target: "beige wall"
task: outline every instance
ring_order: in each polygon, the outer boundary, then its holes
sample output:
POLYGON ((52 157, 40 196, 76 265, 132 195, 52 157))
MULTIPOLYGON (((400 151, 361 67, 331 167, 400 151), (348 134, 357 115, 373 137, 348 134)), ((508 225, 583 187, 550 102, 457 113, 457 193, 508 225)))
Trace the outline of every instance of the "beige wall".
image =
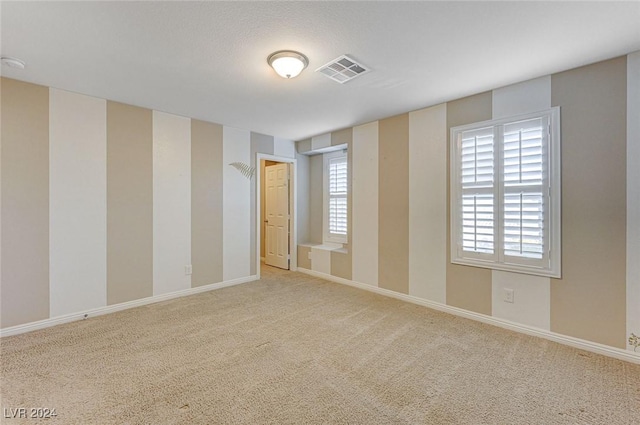
POLYGON ((407 294, 409 290, 408 279, 409 266, 408 262, 409 236, 408 220, 409 212, 409 114, 404 114, 379 121, 379 205, 378 212, 379 222, 378 283, 379 287, 407 294))
POLYGON ((552 279, 551 292, 551 330, 563 334, 594 341, 621 348, 625 348, 626 303, 626 58, 624 57, 552 75, 552 105, 561 107, 562 135, 562 202, 563 262, 562 279, 552 279))
MULTIPOLYGON (((450 211, 447 210, 447 287, 446 296, 447 304, 468 310, 484 314, 491 315, 492 309, 492 281, 491 270, 487 269, 452 264, 450 260, 450 211)), ((492 100, 491 91, 479 94, 447 103, 447 136, 449 137, 451 127, 492 119, 492 100)), ((447 187, 450 188, 450 148, 447 152, 447 187)), ((450 209, 450 190, 447 190, 447 204, 450 209)))
POLYGON ((151 296, 153 292, 153 200, 152 111, 137 107, 109 101, 107 105, 107 304, 115 304, 151 296))
POLYGON ((311 250, 309 246, 298 245, 297 257, 298 261, 298 267, 309 270, 312 270, 311 261, 309 258, 309 253, 310 255, 311 250))
POLYGON ((1 253, 1 326, 5 327, 49 318, 49 90, 45 87, 2 78, 1 89, 2 114, 1 133, 2 140, 1 175, 1 253))
POLYGON ((196 120, 192 120, 191 125, 191 163, 192 180, 191 185, 191 215, 192 229, 191 246, 193 271, 192 280, 192 287, 201 286, 223 281, 222 205, 222 194, 223 164, 222 160, 223 142, 223 126, 211 123, 196 120))

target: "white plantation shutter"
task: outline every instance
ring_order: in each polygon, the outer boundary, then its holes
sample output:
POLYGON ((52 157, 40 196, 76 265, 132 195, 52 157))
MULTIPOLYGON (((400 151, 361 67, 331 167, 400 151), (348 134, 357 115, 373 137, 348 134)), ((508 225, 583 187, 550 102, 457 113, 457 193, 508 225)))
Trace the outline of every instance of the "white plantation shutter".
POLYGON ((451 207, 452 262, 456 263, 556 277, 560 277, 560 141, 559 108, 511 119, 504 119, 452 128, 452 166, 451 207))
POLYGON ((348 189, 347 158, 346 154, 339 152, 331 154, 327 154, 326 163, 328 177, 327 186, 327 209, 327 224, 328 240, 336 242, 346 243, 347 229, 347 195, 348 189))
POLYGON ((503 225, 504 255, 518 257, 541 260, 545 258, 545 243, 547 238, 545 228, 545 192, 547 163, 546 159, 547 131, 548 126, 542 117, 518 122, 503 124, 503 166, 502 170, 503 192, 503 225))
POLYGON ((494 253, 494 223, 493 219, 494 211, 493 195, 469 194, 471 195, 463 195, 462 202, 462 247, 464 251, 492 254, 494 253))
POLYGON ((494 143, 494 131, 492 127, 470 130, 462 133, 460 144, 460 178, 462 186, 462 236, 462 251, 486 254, 494 254, 494 164, 495 160, 494 143))
POLYGON ((541 193, 525 193, 522 192, 513 194, 505 194, 504 199, 504 254, 507 255, 538 259, 542 259, 544 255, 544 246, 545 239, 544 234, 543 197, 541 193))

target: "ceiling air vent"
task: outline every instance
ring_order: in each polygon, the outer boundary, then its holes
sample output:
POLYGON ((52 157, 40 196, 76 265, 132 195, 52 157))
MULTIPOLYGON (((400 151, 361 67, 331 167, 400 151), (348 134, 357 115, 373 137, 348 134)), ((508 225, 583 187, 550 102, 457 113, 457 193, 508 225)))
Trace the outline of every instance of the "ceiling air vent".
POLYGON ((323 66, 317 69, 316 72, 320 72, 329 78, 341 84, 343 84, 353 79, 370 71, 370 69, 365 68, 363 65, 358 63, 354 60, 345 55, 343 55, 335 59, 323 66))

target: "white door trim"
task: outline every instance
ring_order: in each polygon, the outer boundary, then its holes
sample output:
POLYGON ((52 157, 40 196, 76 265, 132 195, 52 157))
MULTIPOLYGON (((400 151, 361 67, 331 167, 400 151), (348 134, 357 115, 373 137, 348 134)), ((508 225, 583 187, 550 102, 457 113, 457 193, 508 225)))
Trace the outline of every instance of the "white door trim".
POLYGON ((260 265, 261 225, 261 219, 260 215, 261 207, 261 161, 265 160, 288 163, 290 164, 289 200, 291 211, 291 215, 289 223, 289 231, 290 235, 289 239, 290 251, 290 271, 297 271, 297 215, 296 194, 297 174, 296 159, 262 153, 256 153, 256 199, 256 273, 258 280, 260 277, 260 265))

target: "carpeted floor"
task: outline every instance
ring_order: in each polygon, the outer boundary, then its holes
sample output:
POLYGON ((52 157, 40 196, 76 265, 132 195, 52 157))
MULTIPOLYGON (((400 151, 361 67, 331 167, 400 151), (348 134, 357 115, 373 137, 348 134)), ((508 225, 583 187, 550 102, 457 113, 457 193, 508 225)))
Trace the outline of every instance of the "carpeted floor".
POLYGON ((1 339, 1 424, 27 424, 36 420, 4 418, 17 408, 56 408, 57 417, 38 423, 61 424, 468 424, 640 424, 640 366, 627 363, 486 325, 300 274, 264 267, 262 280, 7 338, 1 339))

